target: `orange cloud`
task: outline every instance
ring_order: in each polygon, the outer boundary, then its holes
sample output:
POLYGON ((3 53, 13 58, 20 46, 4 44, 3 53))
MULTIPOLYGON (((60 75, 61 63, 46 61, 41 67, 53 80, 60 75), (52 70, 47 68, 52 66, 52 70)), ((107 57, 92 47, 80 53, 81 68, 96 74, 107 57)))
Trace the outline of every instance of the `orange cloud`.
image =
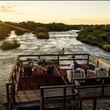
POLYGON ((0 12, 12 12, 14 11, 10 8, 12 7, 7 6, 0 6, 0 12))

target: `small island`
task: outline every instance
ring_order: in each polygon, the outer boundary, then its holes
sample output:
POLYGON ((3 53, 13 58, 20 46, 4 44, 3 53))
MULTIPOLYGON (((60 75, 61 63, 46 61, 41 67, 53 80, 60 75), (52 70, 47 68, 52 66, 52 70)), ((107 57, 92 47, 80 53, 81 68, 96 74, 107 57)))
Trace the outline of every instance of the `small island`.
POLYGON ((35 33, 36 34, 38 39, 49 39, 49 35, 48 31, 44 28, 42 27, 38 27, 35 33))
POLYGON ((20 43, 17 43, 19 42, 15 39, 7 41, 5 41, 3 42, 1 46, 0 46, 2 50, 14 49, 20 47, 20 43))

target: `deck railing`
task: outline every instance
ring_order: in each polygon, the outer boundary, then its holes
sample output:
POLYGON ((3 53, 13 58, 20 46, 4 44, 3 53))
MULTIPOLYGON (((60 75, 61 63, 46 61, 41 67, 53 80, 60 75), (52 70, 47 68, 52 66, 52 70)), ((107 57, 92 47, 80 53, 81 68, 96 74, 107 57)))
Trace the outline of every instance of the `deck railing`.
MULTIPOLYGON (((6 88, 7 98, 7 102, 9 103, 11 99, 12 104, 13 103, 17 102, 15 100, 15 93, 17 89, 18 80, 19 80, 18 66, 18 62, 26 62, 27 60, 27 58, 31 58, 34 60, 32 61, 38 62, 38 60, 44 58, 48 60, 52 61, 58 64, 58 65, 63 64, 61 63, 65 61, 68 62, 69 60, 69 63, 76 62, 74 61, 84 62, 86 64, 92 63, 96 65, 98 67, 102 65, 105 65, 108 69, 110 75, 110 64, 106 63, 103 61, 91 55, 87 54, 50 54, 46 55, 20 55, 18 56, 14 65, 11 72, 10 73, 8 78, 6 82, 6 88)), ((105 87, 106 87, 104 83, 105 79, 101 81, 103 82, 102 85, 102 95, 105 93, 103 92, 105 87)), ((42 92, 45 88, 45 87, 43 88, 41 88, 41 93, 43 93, 42 92)), ((65 91, 64 93, 64 99, 65 97, 65 91)), ((66 87, 62 87, 65 89, 66 89, 66 87)), ((43 96, 42 96, 42 100, 43 98, 43 96)), ((42 94, 41 95, 44 95, 42 94)))
POLYGON ((110 91, 110 76, 108 77, 101 77, 89 78, 75 79, 75 80, 79 81, 76 83, 80 85, 79 90, 79 95, 80 93, 79 98, 84 99, 88 100, 87 99, 87 98, 90 99, 96 98, 97 100, 97 97, 108 97, 109 98, 110 97, 110 93, 106 91, 109 91, 106 89, 109 89, 110 91), (85 96, 81 95, 82 90, 86 91, 87 93, 88 91, 88 96, 85 96), (90 88, 90 95, 89 93, 88 89, 89 90, 90 88), (95 89, 96 89, 96 91, 92 90, 95 89), (99 91, 97 90, 100 89, 99 91), (94 93, 97 92, 96 94, 94 93), (92 95, 94 96, 89 96, 92 95), (93 93, 95 94, 92 94, 93 93))
POLYGON ((35 61, 38 61, 40 59, 44 59, 52 61, 56 61, 57 64, 59 64, 64 61, 71 61, 69 62, 74 61, 85 61, 86 65, 88 63, 89 59, 89 54, 45 54, 47 55, 43 54, 45 55, 19 55, 19 60, 22 62, 26 62, 27 60, 27 58, 31 58, 35 61))
POLYGON ((54 102, 56 98, 58 103, 59 98, 61 103, 62 102, 63 102, 63 106, 64 110, 68 109, 67 108, 67 102, 66 104, 67 100, 68 97, 73 97, 74 100, 76 97, 76 105, 73 106, 77 106, 77 110, 79 110, 78 106, 79 104, 79 85, 62 85, 60 86, 41 86, 40 89, 41 93, 41 97, 40 110, 44 110, 45 108, 45 103, 48 103, 46 102, 47 100, 49 104, 50 102, 51 104, 53 100, 54 102), (51 95, 48 97, 46 97, 45 93, 47 89, 48 93, 49 94, 51 95), (56 94, 56 96, 54 96, 50 93, 52 92, 55 92, 56 94), (60 94, 57 94, 57 92, 58 91, 60 91, 60 94), (50 91, 51 92, 48 91, 49 89, 50 91), (54 90, 58 90, 56 91, 54 90), (62 94, 61 92, 62 90, 62 94))
POLYGON ((107 63, 96 57, 91 55, 89 55, 89 59, 88 57, 90 63, 92 63, 96 65, 96 67, 106 67, 108 69, 109 75, 110 73, 110 64, 107 63))
POLYGON ((6 88, 7 100, 8 104, 10 101, 10 99, 12 103, 15 103, 15 92, 17 88, 18 81, 19 77, 18 79, 19 75, 19 73, 17 71, 18 67, 17 69, 18 58, 20 57, 17 57, 16 61, 12 69, 6 82, 6 88))

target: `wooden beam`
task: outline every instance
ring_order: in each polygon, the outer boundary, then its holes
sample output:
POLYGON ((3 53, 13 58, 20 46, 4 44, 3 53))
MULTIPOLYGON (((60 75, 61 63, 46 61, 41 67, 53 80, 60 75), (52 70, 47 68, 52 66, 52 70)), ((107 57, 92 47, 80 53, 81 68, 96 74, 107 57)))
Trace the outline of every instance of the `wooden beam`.
POLYGON ((63 102, 64 106, 64 110, 68 109, 66 107, 66 87, 64 87, 64 98, 63 102))
POLYGON ((44 89, 43 88, 39 89, 41 90, 41 99, 40 102, 41 100, 40 105, 40 110, 44 110, 44 89))
POLYGON ((93 100, 93 110, 96 110, 96 104, 97 100, 95 100, 97 99, 93 100))
POLYGON ((66 85, 68 85, 68 84, 65 79, 60 73, 56 67, 55 65, 55 68, 59 76, 62 78, 66 85))
POLYGON ((80 109, 78 110, 82 110, 82 99, 80 102, 80 109))

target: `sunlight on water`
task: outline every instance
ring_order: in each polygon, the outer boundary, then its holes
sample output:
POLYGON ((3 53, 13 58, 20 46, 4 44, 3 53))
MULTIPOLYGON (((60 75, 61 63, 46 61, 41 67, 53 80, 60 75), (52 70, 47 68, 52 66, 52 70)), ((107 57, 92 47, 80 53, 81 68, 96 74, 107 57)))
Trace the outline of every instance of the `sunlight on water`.
POLYGON ((16 33, 14 32, 16 31, 11 31, 10 35, 9 33, 9 38, 7 39, 12 39, 17 37, 16 33))

